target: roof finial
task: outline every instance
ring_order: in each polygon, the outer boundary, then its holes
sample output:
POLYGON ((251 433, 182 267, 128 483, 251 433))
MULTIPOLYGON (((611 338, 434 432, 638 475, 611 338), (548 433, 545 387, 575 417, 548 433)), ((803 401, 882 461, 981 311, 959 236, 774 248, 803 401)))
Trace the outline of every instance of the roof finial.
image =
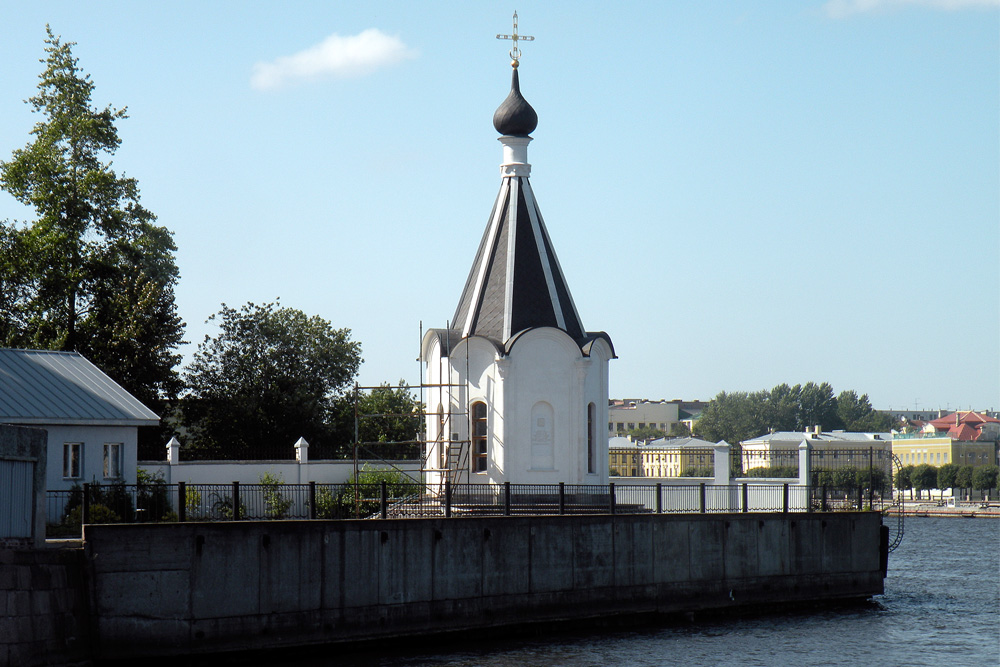
POLYGON ((513 47, 509 53, 512 60, 511 66, 516 69, 518 66, 521 53, 517 45, 519 40, 524 41, 532 41, 536 38, 532 36, 519 35, 517 31, 518 29, 518 17, 516 9, 513 15, 513 35, 501 34, 497 34, 495 38, 500 39, 513 40, 513 47))

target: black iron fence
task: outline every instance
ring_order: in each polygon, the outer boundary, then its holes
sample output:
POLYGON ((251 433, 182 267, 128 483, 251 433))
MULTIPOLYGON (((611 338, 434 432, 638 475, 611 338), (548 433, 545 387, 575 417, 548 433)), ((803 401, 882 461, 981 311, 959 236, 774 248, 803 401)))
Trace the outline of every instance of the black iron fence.
POLYGON ((81 524, 112 523, 413 517, 494 516, 560 514, 598 514, 834 511, 840 509, 883 509, 892 497, 863 486, 832 494, 824 485, 807 487, 786 483, 689 484, 605 485, 445 484, 439 487, 416 483, 285 484, 281 482, 250 484, 168 484, 156 482, 143 484, 86 484, 68 491, 48 491, 47 510, 48 536, 78 535, 81 524))

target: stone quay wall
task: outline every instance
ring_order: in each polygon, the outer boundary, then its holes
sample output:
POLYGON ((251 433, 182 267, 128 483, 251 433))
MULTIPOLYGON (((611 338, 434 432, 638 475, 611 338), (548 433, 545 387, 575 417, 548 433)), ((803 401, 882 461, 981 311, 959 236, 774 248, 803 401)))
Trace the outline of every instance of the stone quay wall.
POLYGON ((36 549, 0 550, 0 667, 31 667, 37 665, 60 665, 86 663, 92 655, 87 588, 84 579, 84 555, 82 549, 36 549))
POLYGON ((883 592, 886 541, 879 514, 870 512, 771 514, 561 516, 323 521, 290 521, 86 526, 85 557, 90 590, 94 657, 99 660, 133 660, 145 657, 281 648, 630 614, 691 612, 869 597, 883 592))

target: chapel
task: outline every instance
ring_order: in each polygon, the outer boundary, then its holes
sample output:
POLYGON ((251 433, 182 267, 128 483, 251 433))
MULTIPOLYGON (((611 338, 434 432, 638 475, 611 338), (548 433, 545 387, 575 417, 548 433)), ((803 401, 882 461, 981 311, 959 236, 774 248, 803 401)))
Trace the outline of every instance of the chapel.
POLYGON ((422 339, 427 425, 425 477, 429 486, 450 483, 607 484, 609 470, 607 424, 608 420, 609 360, 615 357, 612 341, 605 332, 587 332, 578 313, 531 186, 527 149, 539 117, 520 92, 516 27, 515 23, 511 91, 492 117, 502 147, 501 186, 453 316, 447 328, 427 330, 422 339))

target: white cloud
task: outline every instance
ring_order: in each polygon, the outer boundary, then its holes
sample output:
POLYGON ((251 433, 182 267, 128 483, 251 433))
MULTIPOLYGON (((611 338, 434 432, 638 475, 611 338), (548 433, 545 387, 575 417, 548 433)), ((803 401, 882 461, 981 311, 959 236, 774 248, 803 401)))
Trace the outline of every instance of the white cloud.
POLYGON ((917 6, 950 11, 976 7, 1000 7, 1000 0, 830 0, 823 5, 827 15, 833 18, 843 18, 856 14, 883 11, 910 6, 917 6))
POLYGON ((365 75, 383 67, 387 67, 416 56, 416 52, 408 47, 397 37, 387 35, 372 27, 356 35, 343 37, 336 34, 331 35, 319 44, 289 56, 281 56, 271 62, 262 62, 254 65, 250 85, 259 90, 271 90, 302 81, 310 81, 325 78, 341 78, 365 75))

